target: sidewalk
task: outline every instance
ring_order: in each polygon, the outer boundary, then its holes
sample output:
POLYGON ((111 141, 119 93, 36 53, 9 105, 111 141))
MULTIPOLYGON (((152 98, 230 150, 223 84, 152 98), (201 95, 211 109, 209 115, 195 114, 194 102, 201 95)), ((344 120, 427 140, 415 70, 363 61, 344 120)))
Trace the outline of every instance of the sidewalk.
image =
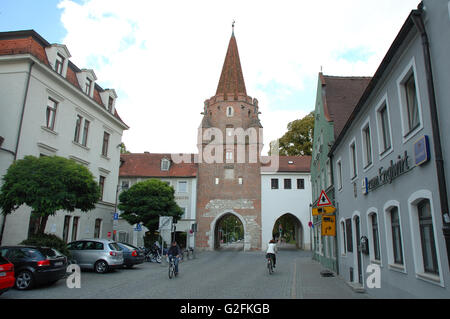
POLYGON ((320 272, 327 270, 316 261, 312 260, 311 255, 307 252, 302 252, 300 256, 295 259, 293 272, 294 274, 292 286, 292 298, 317 299, 368 299, 369 295, 366 293, 360 293, 353 291, 351 287, 340 277, 335 275, 332 277, 323 277, 320 272))

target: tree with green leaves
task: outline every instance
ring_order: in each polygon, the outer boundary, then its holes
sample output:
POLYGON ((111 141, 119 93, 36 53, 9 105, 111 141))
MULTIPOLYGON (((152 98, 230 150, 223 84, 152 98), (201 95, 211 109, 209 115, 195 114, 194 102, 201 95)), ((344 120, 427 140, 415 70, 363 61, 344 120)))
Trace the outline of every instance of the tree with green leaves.
MULTIPOLYGON (((280 156, 297 156, 312 155, 313 138, 314 128, 314 111, 309 114, 301 119, 299 119, 289 123, 287 127, 288 131, 279 139, 278 151, 280 156)), ((272 142, 271 147, 269 153, 271 155, 275 153, 273 148, 274 142, 272 142)))
POLYGON ((120 216, 132 225, 142 223, 152 233, 159 228, 159 216, 172 216, 174 223, 182 216, 183 212, 176 202, 173 187, 162 181, 155 179, 149 179, 135 184, 127 190, 121 193, 119 197, 120 203, 118 206, 122 212, 120 216))
POLYGON ((0 190, 0 207, 4 215, 10 214, 24 204, 28 205, 32 210, 32 216, 40 218, 38 230, 38 234, 43 234, 47 223, 48 217, 56 214, 57 210, 63 210, 71 212, 78 208, 83 212, 87 212, 95 208, 95 203, 100 199, 100 190, 98 185, 89 169, 84 166, 79 164, 72 160, 57 156, 49 157, 46 156, 42 157, 26 156, 24 159, 18 160, 11 165, 3 177, 3 184, 0 190))
POLYGON ((120 145, 120 154, 130 154, 130 151, 127 150, 126 145, 122 142, 120 145))

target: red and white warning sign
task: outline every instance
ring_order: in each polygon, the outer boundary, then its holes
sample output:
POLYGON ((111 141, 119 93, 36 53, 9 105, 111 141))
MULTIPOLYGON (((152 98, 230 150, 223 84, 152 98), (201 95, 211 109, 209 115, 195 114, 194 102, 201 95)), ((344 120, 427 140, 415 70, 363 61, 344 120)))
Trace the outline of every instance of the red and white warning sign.
POLYGON ((330 200, 326 194, 324 190, 322 190, 322 191, 319 198, 317 205, 317 207, 330 206, 332 206, 332 204, 330 200))

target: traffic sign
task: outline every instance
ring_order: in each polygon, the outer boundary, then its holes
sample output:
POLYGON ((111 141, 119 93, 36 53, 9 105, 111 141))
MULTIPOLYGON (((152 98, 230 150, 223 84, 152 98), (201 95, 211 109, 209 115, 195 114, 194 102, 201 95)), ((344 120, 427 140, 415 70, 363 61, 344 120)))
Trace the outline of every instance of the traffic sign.
POLYGON ((113 219, 116 220, 120 219, 119 218, 119 214, 120 213, 116 212, 115 211, 113 219))
POLYGON ((322 190, 321 194, 320 194, 317 206, 320 207, 328 206, 332 206, 332 204, 330 200, 326 194, 324 190, 322 190))
POLYGON ((136 228, 133 230, 138 231, 142 231, 142 227, 140 223, 138 223, 137 225, 136 223, 136 228))
POLYGON ((335 216, 322 216, 322 224, 321 222, 322 228, 321 230, 322 236, 336 236, 336 227, 335 216))
POLYGON ((316 207, 312 208, 312 216, 318 216, 324 214, 333 214, 336 210, 337 209, 333 206, 326 206, 322 207, 316 207))

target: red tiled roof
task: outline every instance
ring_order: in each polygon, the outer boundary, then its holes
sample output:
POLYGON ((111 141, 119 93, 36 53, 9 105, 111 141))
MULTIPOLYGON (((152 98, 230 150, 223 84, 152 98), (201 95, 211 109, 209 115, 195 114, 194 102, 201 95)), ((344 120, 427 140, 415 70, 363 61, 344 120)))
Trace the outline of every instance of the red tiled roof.
POLYGON ((335 137, 339 136, 340 133, 344 127, 348 119, 371 80, 371 77, 352 77, 330 76, 320 74, 321 80, 324 87, 325 94, 324 103, 324 112, 328 120, 334 122, 334 127, 335 137))
POLYGON ((230 40, 227 52, 223 66, 222 71, 216 93, 216 95, 222 94, 234 96, 238 96, 238 94, 242 94, 247 95, 246 90, 244 79, 240 62, 236 39, 233 33, 230 40))
MULTIPOLYGON (((261 171, 264 172, 302 172, 309 173, 310 171, 311 160, 312 156, 278 156, 278 168, 272 167, 270 163, 266 164, 262 164, 261 171)), ((276 158, 273 156, 262 156, 262 162, 265 163, 269 160, 274 163, 276 163, 276 158)))
MULTIPOLYGON (((26 30, 22 31, 0 32, 0 55, 31 54, 50 68, 50 64, 46 55, 45 48, 51 45, 36 32, 33 30, 26 30)), ((67 69, 66 80, 81 90, 76 74, 76 73, 82 71, 70 61, 67 69)), ((105 106, 102 101, 99 94, 99 89, 102 90, 101 87, 96 84, 94 90, 94 96, 93 100, 105 109, 105 106)), ((114 117, 124 124, 126 125, 115 111, 114 117)))
POLYGON ((191 163, 180 163, 178 164, 172 161, 168 171, 161 171, 161 160, 164 158, 171 160, 171 154, 141 153, 133 153, 131 154, 121 154, 121 161, 122 163, 119 172, 119 176, 124 177, 196 177, 197 173, 198 165, 194 162, 195 154, 189 154, 191 159, 191 163))

